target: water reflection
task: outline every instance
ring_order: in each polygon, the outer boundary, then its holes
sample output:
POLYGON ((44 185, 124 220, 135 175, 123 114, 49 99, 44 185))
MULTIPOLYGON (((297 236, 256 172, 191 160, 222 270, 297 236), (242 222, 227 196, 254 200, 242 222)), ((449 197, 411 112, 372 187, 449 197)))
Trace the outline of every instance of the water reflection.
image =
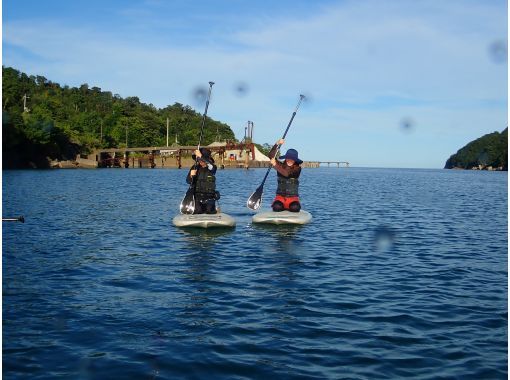
POLYGON ((215 313, 215 301, 220 286, 220 282, 213 268, 223 265, 217 262, 218 258, 215 253, 224 242, 221 238, 232 233, 233 229, 195 229, 191 228, 178 231, 186 243, 186 247, 183 251, 183 261, 184 267, 181 279, 182 296, 178 305, 177 318, 179 322, 188 332, 187 337, 197 341, 204 341, 212 328, 218 324, 217 317, 215 313))
POLYGON ((303 228, 303 225, 276 225, 257 223, 252 223, 253 228, 261 232, 266 233, 276 239, 278 243, 285 245, 293 240, 303 228))
POLYGON ((304 263, 302 259, 303 254, 300 244, 299 234, 303 233, 303 226, 297 225, 265 225, 259 224, 254 228, 271 238, 270 252, 267 252, 265 272, 268 274, 265 280, 268 289, 266 293, 270 295, 270 299, 264 300, 267 310, 265 323, 277 331, 286 331, 288 324, 300 316, 306 293, 302 289, 306 289, 301 280, 303 273, 304 263))
POLYGON ((184 273, 183 279, 186 285, 183 299, 182 322, 184 324, 195 329, 204 326, 214 324, 214 320, 210 311, 210 294, 215 291, 211 287, 214 277, 211 270, 215 263, 215 256, 200 250, 188 253, 185 259, 186 269, 184 273))
POLYGON ((211 250, 219 241, 221 237, 226 236, 232 234, 235 230, 231 228, 215 228, 211 229, 197 228, 184 228, 182 229, 177 229, 178 232, 188 246, 189 250, 186 250, 186 252, 203 251, 207 252, 211 250))

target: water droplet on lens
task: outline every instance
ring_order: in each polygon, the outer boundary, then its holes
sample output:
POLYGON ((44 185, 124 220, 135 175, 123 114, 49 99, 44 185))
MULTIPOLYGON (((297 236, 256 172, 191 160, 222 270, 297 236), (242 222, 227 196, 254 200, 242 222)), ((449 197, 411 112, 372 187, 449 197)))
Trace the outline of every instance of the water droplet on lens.
POLYGON ((489 49, 489 54, 492 60, 496 63, 503 63, 507 62, 507 57, 508 53, 507 42, 502 40, 497 40, 490 44, 489 49))
POLYGON ((54 327, 58 330, 63 330, 67 328, 66 323, 67 321, 63 318, 59 317, 54 320, 54 327))
POLYGON ((237 96, 246 96, 249 91, 249 86, 244 82, 240 82, 236 84, 234 88, 234 91, 237 96))
POLYGON ((313 102, 313 98, 311 94, 304 92, 301 94, 304 96, 303 101, 304 104, 309 104, 313 102))
POLYGON ((93 373, 92 368, 92 363, 90 359, 86 357, 83 357, 79 362, 78 367, 78 371, 81 377, 85 378, 89 378, 92 374, 93 373))
POLYGON ((385 252, 389 250, 393 247, 395 240, 395 232, 389 228, 384 226, 382 226, 375 229, 374 234, 374 243, 375 247, 378 252, 385 252))
POLYGON ((204 87, 197 87, 193 92, 192 96, 193 102, 196 106, 200 106, 204 105, 207 99, 208 90, 204 87))
POLYGON ((414 128, 415 122, 414 124, 414 120, 408 117, 406 117, 402 119, 400 123, 400 128, 401 126, 402 131, 407 132, 412 132, 414 128))
POLYGON ((487 165, 487 164, 489 160, 489 156, 488 152, 484 150, 485 151, 480 152, 477 157, 478 164, 483 166, 487 165))

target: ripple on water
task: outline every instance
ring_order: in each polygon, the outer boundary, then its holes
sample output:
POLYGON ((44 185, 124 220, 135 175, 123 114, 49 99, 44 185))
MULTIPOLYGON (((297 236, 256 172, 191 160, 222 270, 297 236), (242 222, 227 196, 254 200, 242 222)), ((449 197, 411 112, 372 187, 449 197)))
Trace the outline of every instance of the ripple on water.
MULTIPOLYGON (((237 218, 236 229, 211 231, 178 230, 170 222, 187 187, 182 170, 4 171, 3 204, 5 213, 24 213, 27 223, 3 226, 3 369, 5 377, 56 378, 379 378, 384 379, 405 378, 507 378, 507 173, 478 173, 431 170, 352 169, 346 170, 322 169, 304 170, 301 190, 304 208, 315 216, 310 225, 289 228, 253 225, 244 203, 264 175, 260 170, 218 172, 223 210, 237 218)), ((267 207, 276 187, 272 175, 266 184, 263 207, 267 207)))

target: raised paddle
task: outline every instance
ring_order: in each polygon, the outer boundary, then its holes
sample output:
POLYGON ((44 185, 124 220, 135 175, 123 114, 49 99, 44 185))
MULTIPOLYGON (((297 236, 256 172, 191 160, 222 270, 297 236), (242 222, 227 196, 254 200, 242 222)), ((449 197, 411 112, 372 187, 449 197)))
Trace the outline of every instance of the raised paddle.
MULTIPOLYGON (((270 165, 267 171, 260 186, 256 190, 249 198, 247 201, 247 207, 253 210, 257 210, 260 206, 262 198, 264 184, 272 167, 270 165)), ((282 139, 285 139, 287 133, 291 125, 299 107, 305 96, 300 94, 300 98, 296 108, 292 115, 292 116, 283 135, 282 139)), ((281 145, 278 144, 276 152, 275 157, 277 156, 281 145)))
MULTIPOLYGON (((195 199, 196 179, 196 175, 192 180, 188 189, 185 196, 181 202, 180 207, 180 214, 193 214, 195 209, 195 199)), ((202 140, 206 118, 210 98, 212 89, 214 82, 209 82, 210 87, 209 88, 205 109, 202 120, 200 133, 197 151, 200 147, 202 140)), ((198 166, 198 157, 196 157, 195 162, 193 169, 196 169, 198 166)))

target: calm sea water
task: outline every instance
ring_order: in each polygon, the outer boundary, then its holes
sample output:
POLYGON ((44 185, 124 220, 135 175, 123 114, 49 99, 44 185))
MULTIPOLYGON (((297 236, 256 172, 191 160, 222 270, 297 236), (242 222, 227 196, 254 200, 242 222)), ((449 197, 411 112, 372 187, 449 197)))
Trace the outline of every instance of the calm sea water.
MULTIPOLYGON (((174 228, 171 221, 186 190, 186 170, 93 170, 3 171, 3 217, 25 215, 26 223, 3 223, 3 377, 39 379, 172 379, 176 378, 381 379, 411 378, 420 379, 507 379, 507 173, 472 171, 320 168, 303 170, 301 190, 303 207, 314 215, 313 223, 300 227, 263 227, 251 224, 252 212, 245 207, 246 198, 259 186, 265 170, 227 170, 217 172, 222 210, 237 218, 235 230, 187 231, 174 228)), ((275 173, 271 173, 265 188, 263 208, 268 208, 275 190, 275 173)))

